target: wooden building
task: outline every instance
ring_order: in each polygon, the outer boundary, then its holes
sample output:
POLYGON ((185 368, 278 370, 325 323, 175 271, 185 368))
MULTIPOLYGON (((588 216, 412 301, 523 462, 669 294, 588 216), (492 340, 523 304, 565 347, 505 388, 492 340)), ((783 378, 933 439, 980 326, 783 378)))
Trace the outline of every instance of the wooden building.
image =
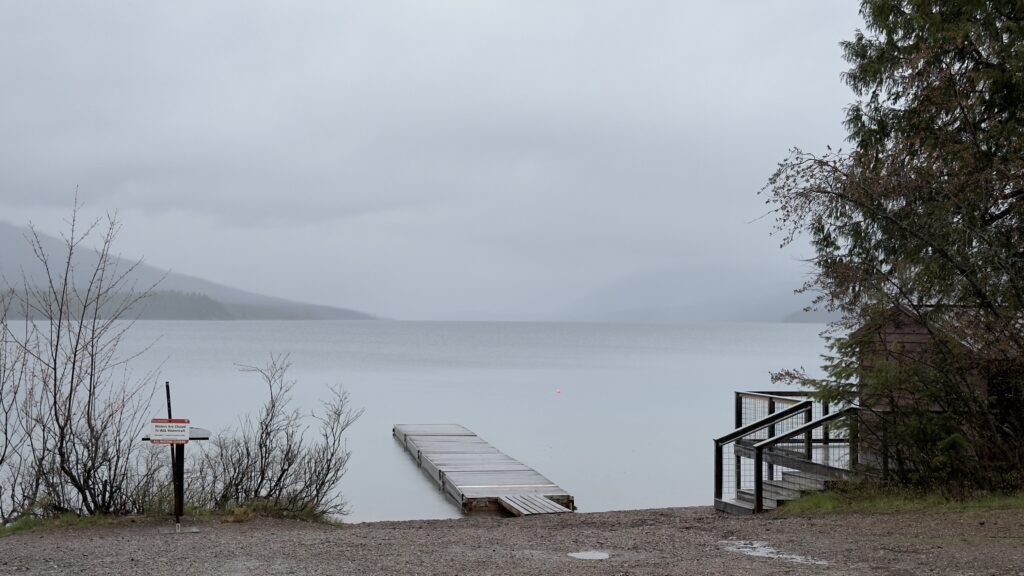
POLYGON ((985 460, 987 447, 980 430, 964 424, 979 421, 973 414, 983 412, 1001 428, 1024 433, 1024 398, 1021 392, 1020 355, 997 336, 1000 332, 979 324, 976 311, 960 308, 928 308, 917 311, 895 306, 877 319, 851 334, 850 342, 857 347, 860 456, 861 464, 876 469, 884 476, 907 477, 904 443, 915 441, 927 442, 929 437, 958 434, 985 460), (920 438, 909 438, 908 432, 914 425, 920 428, 920 438), (927 422, 921 422, 922 414, 934 416, 927 422))

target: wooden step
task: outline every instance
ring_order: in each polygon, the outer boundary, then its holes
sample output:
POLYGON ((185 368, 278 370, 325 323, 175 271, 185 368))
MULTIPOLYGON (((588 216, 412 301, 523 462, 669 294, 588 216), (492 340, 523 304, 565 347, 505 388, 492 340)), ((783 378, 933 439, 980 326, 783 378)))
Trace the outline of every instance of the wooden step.
POLYGON ((717 510, 734 515, 750 515, 754 514, 754 507, 752 503, 739 500, 728 500, 715 498, 714 505, 717 510))
POLYGON ((796 458, 789 458, 779 455, 771 454, 773 455, 766 455, 766 461, 779 466, 811 474, 826 481, 835 480, 845 480, 851 478, 852 474, 850 470, 830 466, 823 464, 796 458))
POLYGON ((773 481, 778 485, 784 488, 804 493, 809 492, 821 491, 825 489, 825 484, 822 482, 799 477, 795 477, 784 473, 782 479, 773 481))
POLYGON ((819 476, 813 473, 796 470, 785 470, 782 473, 780 482, 784 485, 795 489, 820 491, 825 489, 828 478, 819 476))
POLYGON ((573 511, 564 507, 542 496, 527 494, 520 495, 505 495, 498 498, 499 503, 506 509, 517 516, 523 516, 539 514, 562 513, 569 513, 573 511))
MULTIPOLYGON (((762 507, 766 510, 773 509, 781 506, 787 501, 798 499, 803 494, 799 491, 790 489, 778 485, 774 483, 765 482, 763 486, 762 499, 762 507)), ((753 505, 755 498, 753 490, 737 490, 735 499, 753 505)))
MULTIPOLYGON (((845 480, 850 478, 852 473, 848 470, 810 461, 802 457, 797 457, 795 452, 787 451, 764 451, 763 456, 763 461, 768 464, 772 464, 777 466, 811 473, 824 479, 833 480, 845 480)), ((755 455, 752 448, 735 445, 735 452, 737 456, 753 459, 755 455)))
POLYGON ((793 500, 799 498, 803 494, 801 490, 786 486, 779 481, 764 481, 762 485, 764 494, 768 495, 777 500, 793 500))
MULTIPOLYGON (((753 506, 755 499, 753 490, 736 490, 736 500, 746 503, 753 506)), ((762 508, 765 510, 769 510, 778 507, 779 501, 767 494, 762 495, 762 508)))

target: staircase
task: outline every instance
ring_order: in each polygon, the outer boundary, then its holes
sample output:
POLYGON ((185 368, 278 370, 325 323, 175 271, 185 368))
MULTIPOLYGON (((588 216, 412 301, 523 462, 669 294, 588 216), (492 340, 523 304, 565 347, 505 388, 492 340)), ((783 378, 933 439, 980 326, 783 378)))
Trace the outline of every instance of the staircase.
POLYGON ((855 408, 846 407, 836 410, 831 406, 808 399, 805 392, 737 392, 736 397, 736 430, 715 440, 715 509, 734 514, 751 514, 773 509, 808 492, 825 490, 832 482, 848 479, 856 462, 856 441, 850 442, 851 432, 855 430, 855 408))

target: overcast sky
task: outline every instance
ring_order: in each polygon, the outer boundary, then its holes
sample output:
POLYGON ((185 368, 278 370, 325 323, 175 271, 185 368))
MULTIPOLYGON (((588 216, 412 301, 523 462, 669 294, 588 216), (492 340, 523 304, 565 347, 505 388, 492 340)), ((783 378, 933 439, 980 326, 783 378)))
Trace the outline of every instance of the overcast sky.
POLYGON ((64 2, 0 0, 0 219, 58 234, 77 189, 89 215, 117 209, 124 225, 117 250, 151 264, 258 292, 407 319, 471 318, 550 319, 604 317, 641 309, 707 310, 753 302, 800 285, 807 250, 780 250, 770 231, 758 190, 792 145, 815 151, 843 143, 843 110, 853 97, 839 77, 846 68, 838 44, 862 25, 854 0, 536 1, 126 1, 64 2))

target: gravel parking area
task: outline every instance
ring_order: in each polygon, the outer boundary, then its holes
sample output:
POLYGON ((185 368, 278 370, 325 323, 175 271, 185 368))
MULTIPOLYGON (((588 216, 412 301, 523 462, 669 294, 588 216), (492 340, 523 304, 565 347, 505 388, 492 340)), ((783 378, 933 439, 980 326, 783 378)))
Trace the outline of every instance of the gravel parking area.
POLYGON ((51 529, 0 537, 0 574, 54 574, 97 575, 122 574, 173 575, 354 574, 363 575, 427 574, 568 574, 873 574, 896 575, 937 574, 1024 575, 1024 512, 1016 510, 957 513, 906 513, 887 515, 841 515, 810 517, 730 517, 708 508, 681 508, 515 518, 474 517, 455 520, 370 523, 337 527, 293 521, 262 519, 236 525, 209 520, 198 524, 199 533, 164 534, 170 523, 145 520, 102 526, 51 529), (607 559, 577 559, 568 555, 576 552, 603 552, 607 559))

